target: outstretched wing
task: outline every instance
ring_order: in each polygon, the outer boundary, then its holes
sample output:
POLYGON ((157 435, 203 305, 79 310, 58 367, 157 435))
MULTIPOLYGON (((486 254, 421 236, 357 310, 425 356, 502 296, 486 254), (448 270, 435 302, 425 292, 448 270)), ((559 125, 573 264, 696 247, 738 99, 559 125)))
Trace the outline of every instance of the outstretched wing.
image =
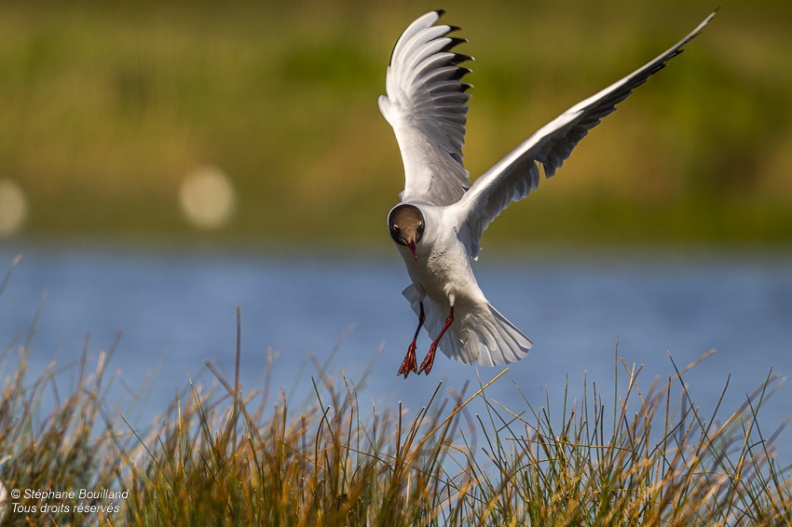
POLYGON ((682 47, 695 37, 714 16, 714 11, 697 27, 677 44, 644 66, 605 89, 569 109, 522 143, 477 179, 459 203, 460 211, 470 229, 472 247, 468 248, 473 256, 477 256, 479 239, 486 228, 512 201, 517 201, 527 196, 531 190, 537 188, 540 177, 537 163, 542 163, 546 177, 552 177, 581 139, 607 115, 616 110, 615 105, 629 96, 635 88, 642 84, 652 75, 664 67, 669 60, 682 52, 682 47))
POLYGON ((458 65, 472 58, 450 51, 463 40, 446 36, 457 28, 445 25, 434 25, 444 11, 435 11, 423 15, 408 26, 395 45, 387 72, 386 83, 387 96, 379 96, 380 111, 393 128, 401 151, 405 173, 405 188, 401 195, 402 201, 418 201, 445 206, 457 202, 469 187, 468 174, 462 163, 462 149, 464 141, 469 85, 460 80, 469 70, 458 65))

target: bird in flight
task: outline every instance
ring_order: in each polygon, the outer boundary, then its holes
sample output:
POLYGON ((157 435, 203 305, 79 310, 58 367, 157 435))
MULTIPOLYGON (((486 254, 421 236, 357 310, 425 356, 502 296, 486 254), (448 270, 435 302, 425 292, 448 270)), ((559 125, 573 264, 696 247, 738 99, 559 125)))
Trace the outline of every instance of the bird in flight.
POLYGON ((407 27, 395 44, 386 74, 386 94, 378 99, 380 111, 392 127, 400 149, 405 173, 405 185, 400 202, 388 214, 388 229, 401 254, 412 282, 403 292, 418 317, 418 326, 398 373, 406 378, 410 372, 429 374, 438 348, 447 356, 468 364, 491 366, 515 362, 526 356, 533 343, 487 301, 472 271, 471 262, 479 256, 479 241, 487 226, 513 201, 521 200, 539 185, 541 163, 546 178, 553 176, 579 141, 623 100, 674 57, 693 39, 716 14, 712 13, 681 41, 642 67, 589 98, 573 106, 525 140, 471 184, 462 156, 470 85, 461 80, 470 70, 459 65, 473 59, 452 50, 464 40, 448 35, 459 28, 436 24, 444 11, 432 11, 418 18, 407 27), (424 325, 433 341, 419 369, 416 357, 416 339, 424 325))

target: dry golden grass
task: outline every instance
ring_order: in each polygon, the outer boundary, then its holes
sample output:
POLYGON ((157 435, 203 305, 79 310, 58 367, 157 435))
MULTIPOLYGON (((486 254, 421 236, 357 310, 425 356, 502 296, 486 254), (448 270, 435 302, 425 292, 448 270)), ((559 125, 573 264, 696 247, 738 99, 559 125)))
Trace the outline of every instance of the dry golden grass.
MULTIPOLYGON (((363 409, 357 398, 365 379, 353 382, 342 374, 335 379, 317 366, 313 380, 315 401, 295 409, 282 397, 272 397, 268 380, 257 390, 242 394, 238 379, 242 351, 238 341, 236 378, 228 381, 209 363, 219 387, 213 392, 190 382, 188 391, 166 408, 145 433, 137 433, 103 398, 108 354, 102 353, 92 369, 85 355, 76 367, 76 380, 66 393, 55 383, 56 364, 29 380, 25 344, 16 344, 18 360, 13 361, 10 346, 3 355, 4 382, 0 396, 0 480, 7 489, 112 489, 123 497, 82 500, 89 512, 77 511, 73 500, 69 512, 12 512, 13 500, 6 500, 1 525, 244 525, 357 526, 540 525, 569 526, 678 525, 783 526, 792 522, 792 480, 789 467, 781 467, 771 453, 778 432, 766 436, 756 425, 756 415, 780 381, 772 374, 743 405, 723 419, 701 414, 681 382, 691 363, 665 382, 639 383, 640 370, 617 359, 621 377, 627 375, 627 389, 614 388, 612 401, 586 385, 581 401, 564 403, 560 416, 526 399, 523 408, 506 408, 486 395, 499 376, 468 394, 466 385, 456 397, 444 397, 442 385, 411 420, 400 407, 363 409), (484 400, 486 412, 472 416, 467 407, 474 399, 484 400), (54 410, 42 416, 40 403, 54 393, 54 410)), ((16 499, 19 507, 42 506, 42 500, 16 499)))

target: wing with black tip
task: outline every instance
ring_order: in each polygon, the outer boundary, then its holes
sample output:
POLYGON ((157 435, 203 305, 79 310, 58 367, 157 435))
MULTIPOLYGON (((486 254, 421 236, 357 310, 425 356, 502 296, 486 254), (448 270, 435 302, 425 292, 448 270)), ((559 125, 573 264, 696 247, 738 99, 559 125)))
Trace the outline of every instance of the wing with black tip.
POLYGON ((463 40, 447 36, 457 28, 446 25, 434 25, 444 12, 435 11, 423 15, 408 26, 395 45, 387 72, 386 83, 387 94, 379 98, 380 110, 393 129, 401 151, 405 173, 405 187, 401 195, 402 201, 424 202, 439 205, 446 205, 457 202, 469 187, 468 174, 462 163, 462 149, 464 142, 469 84, 460 81, 469 70, 458 65, 472 58, 451 51, 463 40))

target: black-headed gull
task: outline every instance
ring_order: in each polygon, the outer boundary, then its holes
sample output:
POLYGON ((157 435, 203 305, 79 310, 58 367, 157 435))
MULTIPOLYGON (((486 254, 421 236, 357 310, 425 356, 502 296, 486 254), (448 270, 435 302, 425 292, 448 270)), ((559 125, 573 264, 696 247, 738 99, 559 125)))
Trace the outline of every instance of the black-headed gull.
POLYGON ((462 163, 469 86, 460 79, 470 71, 459 64, 472 59, 451 50, 463 40, 447 36, 458 27, 435 24, 444 11, 434 11, 423 15, 408 26, 394 46, 386 78, 387 96, 379 97, 379 109, 393 129, 401 151, 405 174, 405 189, 400 195, 401 203, 391 210, 388 217, 389 233, 399 248, 413 283, 403 291, 420 321, 398 374, 430 373, 438 346, 443 353, 464 363, 491 366, 514 362, 526 356, 533 343, 487 302, 472 271, 471 261, 478 258, 480 237, 489 224, 512 202, 526 197, 540 182, 539 163, 548 179, 562 165, 578 142, 636 88, 682 51, 682 47, 697 35, 716 13, 711 14, 685 38, 652 61, 602 91, 572 107, 520 144, 470 185, 467 172, 462 163), (416 358, 416 339, 423 325, 434 339, 419 370, 416 358))

